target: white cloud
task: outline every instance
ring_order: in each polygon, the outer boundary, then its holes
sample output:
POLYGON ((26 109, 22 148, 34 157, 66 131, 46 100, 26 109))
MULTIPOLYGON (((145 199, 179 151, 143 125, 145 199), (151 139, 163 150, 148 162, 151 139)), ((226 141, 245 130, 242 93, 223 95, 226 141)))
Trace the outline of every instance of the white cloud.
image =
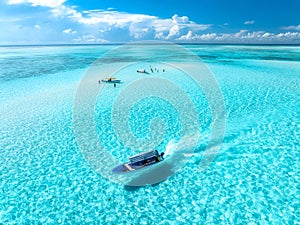
POLYGON ((205 34, 199 35, 200 40, 202 40, 209 41, 214 39, 215 37, 216 39, 217 34, 215 33, 207 33, 209 34, 205 34))
POLYGON ((255 22, 255 20, 250 20, 252 21, 245 21, 244 23, 245 25, 254 24, 255 22))
POLYGON ((183 41, 209 41, 214 40, 217 36, 217 34, 215 33, 198 34, 193 35, 192 31, 187 31, 189 32, 185 35, 183 35, 179 38, 176 40, 183 41))
POLYGON ((54 8, 62 5, 66 0, 8 0, 8 2, 6 2, 10 5, 19 4, 31 4, 33 6, 42 6, 54 8))
POLYGON ((184 16, 180 17, 176 14, 172 16, 172 21, 174 24, 183 23, 188 23, 189 22, 189 18, 186 16, 184 16))
POLYGON ((70 18, 76 19, 77 18, 81 18, 82 16, 83 15, 75 10, 75 9, 67 7, 63 5, 61 5, 61 6, 53 8, 52 10, 51 8, 51 12, 54 17, 63 18, 65 17, 70 18))
POLYGON ((300 32, 289 32, 276 34, 263 31, 255 31, 251 32, 246 30, 240 30, 239 32, 233 33, 226 33, 218 34, 214 33, 198 34, 194 34, 190 31, 185 35, 183 35, 179 38, 176 40, 181 41, 194 41, 208 42, 212 42, 239 43, 288 43, 293 41, 297 41, 300 42, 300 32))
POLYGON ((299 25, 293 26, 294 25, 290 26, 282 27, 282 29, 287 30, 291 30, 300 31, 300 23, 299 25))
POLYGON ((54 16, 57 17, 67 17, 81 24, 89 25, 102 24, 106 24, 110 26, 124 27, 126 25, 130 23, 138 23, 142 21, 146 21, 150 19, 156 19, 157 17, 141 14, 133 14, 114 11, 92 10, 85 10, 83 14, 79 12, 72 8, 67 7, 63 5, 61 6, 51 10, 54 16))
POLYGON ((64 31, 62 32, 67 34, 71 32, 73 30, 70 28, 68 29, 62 30, 64 31))
POLYGON ((63 33, 68 34, 76 34, 76 31, 74 31, 70 28, 68 29, 63 30, 63 33))
POLYGON ((170 30, 168 35, 167 35, 166 39, 169 39, 179 35, 180 29, 178 25, 177 24, 173 26, 172 26, 170 30))
POLYGON ((54 17, 61 18, 66 18, 70 19, 79 24, 87 26, 96 26, 100 27, 101 32, 108 31, 114 29, 127 29, 130 36, 136 39, 140 38, 147 37, 151 34, 152 38, 161 39, 167 39, 169 40, 181 36, 183 32, 188 29, 192 30, 195 32, 206 30, 212 26, 208 24, 197 24, 192 21, 186 16, 181 17, 176 14, 169 19, 162 19, 155 16, 148 15, 144 14, 135 14, 123 12, 114 11, 92 10, 86 10, 82 12, 84 13, 79 12, 75 9, 67 7, 63 5, 50 10, 52 11, 54 17))
MULTIPOLYGON (((150 29, 146 27, 141 24, 141 25, 137 23, 134 23, 130 24, 128 28, 129 30, 129 34, 135 38, 136 39, 140 39, 146 37, 147 35, 150 31, 150 29)), ((100 32, 103 32, 103 30, 100 30, 100 32)))
POLYGON ((0 22, 7 23, 12 23, 24 20, 24 17, 0 17, 0 22))
POLYGON ((163 39, 164 35, 163 32, 156 32, 154 36, 154 39, 163 39))
POLYGON ((271 37, 272 35, 273 34, 267 32, 263 34, 262 37, 265 38, 271 37))
POLYGON ((234 37, 238 38, 244 35, 247 31, 248 30, 240 30, 240 31, 234 34, 234 37))
POLYGON ((8 0, 7 3, 7 4, 11 5, 16 4, 20 4, 27 3, 27 1, 25 0, 8 0))
MULTIPOLYGON (((22 42, 27 42, 66 43, 74 42, 79 43, 97 43, 118 42, 125 42, 137 40, 145 40, 154 39, 187 42, 251 43, 300 43, 300 32, 295 32, 300 30, 300 25, 283 27, 287 32, 277 33, 272 33, 264 31, 255 31, 243 30, 233 33, 224 33, 221 26, 217 27, 210 24, 199 24, 192 21, 186 16, 180 16, 176 14, 169 18, 160 18, 152 15, 121 12, 111 9, 104 10, 98 9, 80 11, 74 6, 67 6, 63 3, 67 0, 8 0, 7 4, 27 4, 33 6, 45 6, 27 14, 17 15, 9 19, 9 23, 3 23, 3 21, 8 21, 8 18, 0 18, 2 28, 0 31, 0 42, 7 42, 10 38, 11 34, 15 34, 11 41, 15 43, 19 40, 22 42), (37 23, 41 18, 43 14, 43 33, 38 29, 42 28, 37 23)), ((254 20, 250 21, 246 21, 245 24, 255 24, 254 20)), ((229 26, 225 22, 224 26, 229 26)))
POLYGON ((161 19, 157 18, 151 21, 148 25, 148 26, 152 27, 155 31, 155 38, 158 39, 167 39, 167 40, 175 38, 179 36, 182 36, 183 33, 188 31, 189 30, 196 32, 206 30, 210 28, 212 26, 209 24, 197 24, 192 21, 191 22, 187 16, 183 16, 181 17, 176 14, 174 15, 173 15, 171 19, 161 19))
POLYGON ((82 37, 78 37, 74 39, 72 39, 73 42, 82 43, 108 43, 110 42, 104 39, 98 38, 94 35, 83 35, 82 37))
POLYGON ((178 38, 178 40, 185 41, 189 40, 193 40, 193 35, 192 31, 189 30, 187 34, 186 35, 182 35, 182 36, 178 38))
MULTIPOLYGON (((62 23, 72 24, 72 26, 81 28, 81 30, 86 30, 85 34, 90 33, 94 34, 98 31, 101 35, 99 36, 110 35, 107 33, 117 32, 118 30, 123 32, 125 37, 130 37, 134 39, 140 39, 144 38, 151 39, 160 39, 173 40, 181 36, 189 30, 190 30, 196 33, 207 29, 212 26, 208 24, 198 24, 192 21, 186 16, 179 16, 176 14, 170 18, 164 19, 152 15, 120 12, 112 8, 106 10, 98 9, 79 11, 74 7, 64 5, 65 0, 8 0, 8 4, 22 4, 26 3, 35 6, 46 6, 51 8, 50 11, 54 21, 59 21, 62 23)), ((73 33, 67 29, 62 33, 73 33)))

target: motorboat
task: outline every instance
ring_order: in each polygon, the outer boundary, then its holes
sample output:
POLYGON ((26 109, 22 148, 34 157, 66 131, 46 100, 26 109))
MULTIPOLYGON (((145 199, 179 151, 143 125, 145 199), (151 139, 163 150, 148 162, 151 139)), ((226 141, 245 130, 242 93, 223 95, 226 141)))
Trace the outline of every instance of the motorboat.
POLYGON ((139 154, 129 157, 129 162, 122 164, 116 167, 112 170, 115 173, 121 173, 130 172, 144 168, 155 164, 160 162, 164 160, 164 153, 159 154, 157 150, 150 150, 152 151, 143 152, 139 154))
POLYGON ((150 74, 144 69, 139 69, 138 68, 137 73, 143 73, 150 74))
POLYGON ((111 77, 110 78, 106 78, 102 80, 101 81, 101 82, 108 83, 121 83, 121 80, 111 77))

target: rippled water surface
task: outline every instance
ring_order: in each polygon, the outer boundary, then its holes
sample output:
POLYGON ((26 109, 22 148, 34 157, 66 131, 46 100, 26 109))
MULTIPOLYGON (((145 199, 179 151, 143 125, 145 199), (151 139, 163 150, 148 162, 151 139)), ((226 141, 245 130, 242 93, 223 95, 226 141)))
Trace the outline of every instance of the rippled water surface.
MULTIPOLYGON (((212 120, 208 106, 202 93, 179 72, 152 62, 152 66, 161 69, 166 68, 166 76, 172 74, 174 83, 181 85, 193 102, 199 115, 201 138, 193 156, 185 167, 165 181, 155 185, 136 188, 113 183, 95 172, 83 157, 76 142, 72 118, 74 101, 78 85, 91 63, 108 51, 118 47, 114 45, 98 46, 54 46, 0 47, 0 220, 0 224, 207 224, 299 224, 300 193, 299 189, 300 121, 300 46, 242 46, 220 45, 191 45, 183 46, 202 58, 216 78, 223 94, 226 107, 226 133, 219 153, 213 163, 203 172, 199 172, 199 165, 209 132, 212 120)), ((180 134, 181 124, 176 110, 162 99, 151 97, 132 107, 129 116, 130 126, 137 137, 145 137, 149 131, 149 121, 158 115, 169 123, 165 138, 157 148, 164 150, 170 138, 180 134)), ((101 139, 114 157, 122 162, 135 151, 123 146, 117 139, 111 126, 111 109, 114 99, 126 84, 126 82, 115 87, 106 85, 104 94, 99 97, 95 107, 95 123, 101 139)), ((126 52, 107 59, 107 64, 120 60, 129 62, 139 60, 139 52, 126 52)), ((126 81, 146 75, 136 73, 136 68, 133 64, 116 74, 126 81)), ((149 60, 158 60, 169 57, 174 61, 184 60, 185 56, 167 52, 163 55, 156 55, 154 50, 153 55, 149 55, 149 60)), ((151 67, 144 64, 136 66, 151 67)))

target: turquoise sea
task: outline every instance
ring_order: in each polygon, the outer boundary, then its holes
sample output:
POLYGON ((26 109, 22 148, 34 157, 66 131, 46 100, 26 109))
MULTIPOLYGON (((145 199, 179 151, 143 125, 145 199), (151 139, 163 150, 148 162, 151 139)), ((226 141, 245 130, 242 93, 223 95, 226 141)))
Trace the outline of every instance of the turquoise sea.
MULTIPOLYGON (((106 53, 119 47, 118 45, 80 45, 76 46, 0 46, 0 224, 202 224, 300 224, 300 162, 300 46, 242 45, 183 45, 183 47, 200 57, 218 83, 224 99, 226 124, 223 142, 215 159, 203 172, 198 169, 209 137, 213 120, 205 95, 181 72, 158 61, 168 57, 174 62, 185 61, 185 56, 169 52, 164 55, 156 54, 154 49, 148 63, 130 64, 142 60, 137 52, 127 52, 122 56, 118 55, 105 59, 108 65, 120 60, 128 62, 129 66, 123 68, 115 75, 124 81, 116 87, 107 84, 97 99, 94 110, 94 117, 99 139, 113 157, 122 163, 129 156, 139 152, 136 148, 131 150, 124 142, 119 140, 112 125, 112 107, 120 93, 125 89, 130 81, 155 76, 159 74, 182 88, 193 103, 198 117, 200 137, 195 150, 186 165, 166 180, 157 184, 138 187, 116 183, 100 175, 86 159, 78 144, 74 128, 74 103, 79 86, 92 63, 106 53), (160 71, 155 74, 140 74, 135 71, 142 68, 154 68, 160 71)), ((157 147, 161 152, 168 148, 171 140, 181 135, 182 125, 178 116, 179 110, 160 98, 151 96, 133 105, 128 116, 129 126, 136 138, 148 137, 152 119, 158 117, 168 124, 164 136, 157 147)), ((85 144, 95 140, 89 140, 90 134, 85 134, 85 144)), ((124 96, 118 102, 127 102, 124 96)))

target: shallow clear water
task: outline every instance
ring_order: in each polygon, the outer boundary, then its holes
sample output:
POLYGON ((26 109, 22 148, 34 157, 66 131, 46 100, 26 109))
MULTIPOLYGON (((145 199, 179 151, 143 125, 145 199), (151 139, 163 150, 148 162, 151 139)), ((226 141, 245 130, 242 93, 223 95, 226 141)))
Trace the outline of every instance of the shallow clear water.
MULTIPOLYGON (((97 174, 84 159, 75 140, 72 117, 74 100, 78 85, 91 63, 107 51, 118 46, 59 46, 37 47, 0 47, 0 185, 0 223, 5 224, 82 224, 86 223, 105 224, 268 224, 299 224, 300 193, 299 189, 300 121, 300 46, 256 46, 190 45, 185 47, 191 50, 203 59, 215 76, 223 93, 226 106, 226 131, 223 144, 218 155, 212 164, 203 173, 198 170, 206 140, 200 143, 190 161, 184 168, 165 181, 156 185, 137 188, 129 187, 113 183, 97 174)), ((175 109, 162 100, 151 98, 133 107, 130 115, 131 127, 139 138, 148 133, 149 115, 159 115, 170 123, 166 138, 159 147, 163 150, 171 138, 175 138, 181 126, 175 109)), ((114 88, 107 86, 104 94, 99 97, 95 110, 96 125, 100 136, 113 156, 123 162, 131 154, 116 140, 109 122, 111 104, 103 104, 102 99, 112 99, 123 89, 121 84, 114 88), (102 120, 97 120, 100 114, 104 115, 102 120)), ((194 103, 198 113, 202 138, 206 138, 210 130, 211 116, 203 95, 189 83, 185 83, 179 72, 173 81, 181 83, 194 103)), ((183 59, 183 55, 177 55, 171 60, 178 61, 183 59)), ((124 72, 124 80, 129 79, 132 74, 124 72)), ((123 60, 131 62, 128 54, 123 55, 123 60)), ((138 58, 140 54, 136 53, 130 57, 138 58)), ((118 60, 119 56, 110 61, 118 60)))

